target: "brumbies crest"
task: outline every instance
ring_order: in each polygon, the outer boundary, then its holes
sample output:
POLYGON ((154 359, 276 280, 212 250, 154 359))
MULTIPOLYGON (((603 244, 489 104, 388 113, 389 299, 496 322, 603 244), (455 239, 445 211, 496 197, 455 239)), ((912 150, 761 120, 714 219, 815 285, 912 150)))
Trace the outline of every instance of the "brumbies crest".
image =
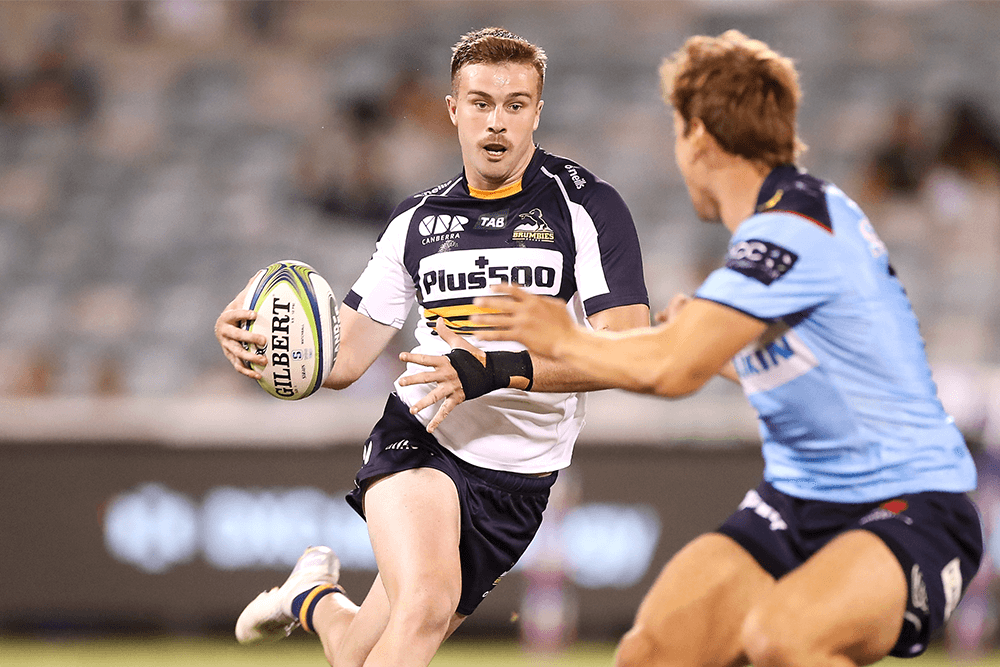
POLYGON ((518 223, 512 234, 512 240, 516 242, 521 241, 532 241, 553 242, 555 238, 554 232, 544 220, 542 212, 539 208, 534 208, 526 213, 522 213, 517 216, 518 223))

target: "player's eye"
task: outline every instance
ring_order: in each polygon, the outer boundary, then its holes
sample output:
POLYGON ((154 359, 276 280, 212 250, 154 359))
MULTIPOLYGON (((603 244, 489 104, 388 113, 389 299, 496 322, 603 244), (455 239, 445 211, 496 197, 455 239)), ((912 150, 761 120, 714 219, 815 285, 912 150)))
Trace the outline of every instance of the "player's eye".
POLYGON ((514 103, 510 105, 511 112, 512 111, 517 112, 523 108, 523 105, 519 103, 514 103))
POLYGON ((483 101, 476 101, 478 102, 474 102, 474 106, 478 109, 483 110, 487 109, 488 107, 487 103, 483 101))

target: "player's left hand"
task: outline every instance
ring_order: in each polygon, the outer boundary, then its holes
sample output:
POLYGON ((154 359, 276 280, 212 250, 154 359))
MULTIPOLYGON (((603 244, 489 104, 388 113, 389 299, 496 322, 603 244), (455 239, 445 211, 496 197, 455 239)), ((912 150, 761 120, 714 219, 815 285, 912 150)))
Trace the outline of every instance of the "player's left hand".
MULTIPOLYGON (((412 363, 431 368, 431 370, 406 376, 399 380, 400 386, 407 386, 434 382, 435 388, 409 409, 412 415, 436 403, 444 400, 427 427, 427 432, 432 433, 455 407, 464 401, 466 397, 460 378, 447 356, 416 354, 409 352, 402 352, 399 356, 401 361, 412 363)), ((463 337, 451 331, 445 323, 444 318, 439 317, 435 330, 441 338, 453 348, 461 348, 471 353, 485 366, 486 362, 486 353, 474 346, 463 337)))
POLYGON ((482 340, 510 340, 519 342, 526 346, 532 353, 551 358, 558 356, 559 347, 572 337, 577 328, 568 311, 564 302, 556 298, 532 294, 515 285, 505 283, 492 286, 493 291, 502 296, 477 297, 474 304, 490 312, 473 315, 471 321, 476 324, 490 326, 475 335, 482 340))

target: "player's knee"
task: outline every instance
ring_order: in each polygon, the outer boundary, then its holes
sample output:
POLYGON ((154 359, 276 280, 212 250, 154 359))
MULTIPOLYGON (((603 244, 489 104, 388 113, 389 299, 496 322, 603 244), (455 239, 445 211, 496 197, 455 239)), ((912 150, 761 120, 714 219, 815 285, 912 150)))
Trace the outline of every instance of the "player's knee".
POLYGON ((642 626, 637 625, 628 631, 623 637, 618 646, 615 659, 615 667, 645 667, 666 664, 667 656, 663 654, 655 637, 642 626))
POLYGON ((457 608, 459 596, 449 591, 423 589, 400 596, 390 613, 392 620, 400 626, 406 634, 419 635, 445 635, 457 608))
POLYGON ((800 664, 800 658, 803 654, 800 639, 795 632, 776 615, 761 609, 755 609, 748 615, 741 629, 741 640, 743 649, 749 660, 756 667, 789 667, 800 664))

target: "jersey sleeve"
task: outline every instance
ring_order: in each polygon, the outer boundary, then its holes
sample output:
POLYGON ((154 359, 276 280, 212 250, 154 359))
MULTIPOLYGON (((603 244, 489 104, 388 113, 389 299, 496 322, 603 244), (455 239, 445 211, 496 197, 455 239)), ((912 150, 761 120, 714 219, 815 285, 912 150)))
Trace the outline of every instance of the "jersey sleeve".
POLYGON ((410 221, 416 206, 395 215, 377 242, 375 251, 363 272, 344 299, 344 304, 375 321, 401 329, 415 300, 415 288, 412 278, 405 268, 403 258, 405 243, 410 221))
POLYGON ((592 185, 592 191, 577 205, 572 217, 576 249, 575 279, 580 297, 588 316, 613 307, 640 304, 648 306, 649 301, 644 279, 641 253, 638 235, 629 209, 617 191, 609 183, 598 181, 592 185))
POLYGON ((772 321, 812 309, 834 298, 844 288, 834 236, 827 230, 801 216, 792 213, 772 212, 757 215, 742 223, 730 243, 725 265, 711 273, 696 293, 696 297, 720 303, 765 321, 772 321))

